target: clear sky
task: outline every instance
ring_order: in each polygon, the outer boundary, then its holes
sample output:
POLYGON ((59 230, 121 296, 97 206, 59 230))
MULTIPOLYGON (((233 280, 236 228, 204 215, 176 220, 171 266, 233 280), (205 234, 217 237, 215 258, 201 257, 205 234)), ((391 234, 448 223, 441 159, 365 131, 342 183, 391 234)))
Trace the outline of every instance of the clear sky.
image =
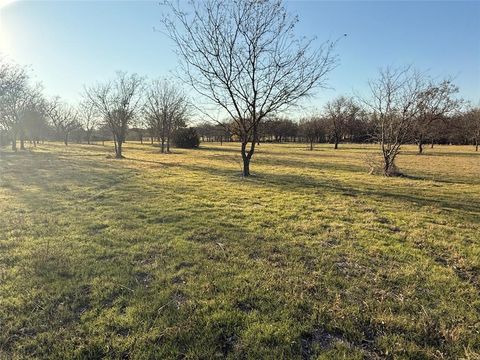
MULTIPOLYGON (((398 66, 411 64, 438 77, 454 76, 463 97, 480 104, 480 1, 422 2, 392 1, 290 1, 285 4, 293 12, 299 15, 300 23, 296 31, 301 35, 316 36, 319 42, 348 34, 337 46, 341 64, 330 76, 329 84, 332 89, 319 91, 310 102, 312 108, 319 107, 327 100, 339 94, 365 91, 367 79, 374 77, 379 67, 390 65, 398 66)), ((0 40, 0 51, 18 63, 31 66, 36 79, 44 83, 46 94, 59 96, 70 101, 76 101, 83 85, 112 77, 117 69, 154 77, 167 76, 176 66, 177 60, 172 50, 172 45, 165 35, 157 31, 162 8, 157 1, 118 2, 114 1, 22 1, 0 0, 0 40)))

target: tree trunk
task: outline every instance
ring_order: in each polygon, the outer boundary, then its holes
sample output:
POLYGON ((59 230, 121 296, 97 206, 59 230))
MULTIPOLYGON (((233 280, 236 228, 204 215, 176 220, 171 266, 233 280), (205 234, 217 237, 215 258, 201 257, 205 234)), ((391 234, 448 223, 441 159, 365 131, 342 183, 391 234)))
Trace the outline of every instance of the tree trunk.
POLYGON ((16 152, 17 150, 16 141, 16 137, 14 137, 12 138, 11 149, 16 152))
POLYGON ((388 153, 384 153, 384 169, 383 167, 384 172, 384 176, 389 176, 387 177, 395 176, 399 174, 397 171, 395 164, 395 160, 396 154, 388 153))
POLYGON ((121 140, 116 142, 116 156, 114 156, 118 159, 119 159, 123 158, 122 154, 122 150, 123 140, 122 142, 121 140))
POLYGON ((250 161, 253 155, 255 149, 256 139, 254 138, 251 143, 250 149, 248 152, 246 149, 248 142, 242 142, 241 148, 241 152, 243 161, 243 168, 242 173, 243 177, 247 177, 250 176, 250 161))
POLYGON ((392 174, 391 165, 391 161, 388 157, 384 157, 384 176, 391 176, 392 174))
POLYGON ((165 151, 165 140, 162 136, 161 141, 161 153, 164 153, 165 151))
POLYGON ((478 152, 479 146, 478 138, 476 138, 475 141, 475 146, 476 150, 474 150, 478 152))
POLYGON ((313 151, 313 140, 310 140, 310 151, 313 151))
POLYGON ((422 154, 423 152, 423 134, 419 134, 418 143, 418 154, 422 154))
POLYGON ((338 141, 335 141, 334 145, 334 149, 338 149, 338 141))
POLYGON ((65 146, 68 146, 68 135, 69 137, 68 132, 66 135, 65 133, 64 142, 65 146))
POLYGON ((250 169, 249 171, 250 160, 247 156, 243 157, 243 170, 242 174, 245 178, 246 177, 250 176, 250 169))

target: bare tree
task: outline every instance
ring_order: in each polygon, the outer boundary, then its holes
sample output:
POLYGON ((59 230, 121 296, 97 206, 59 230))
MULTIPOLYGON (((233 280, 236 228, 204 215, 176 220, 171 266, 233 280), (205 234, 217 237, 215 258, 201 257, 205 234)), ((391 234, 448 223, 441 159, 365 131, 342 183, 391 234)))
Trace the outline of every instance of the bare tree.
POLYGON ((480 135, 480 107, 470 109, 465 115, 464 115, 467 121, 466 126, 467 132, 467 136, 472 139, 473 143, 475 146, 475 151, 479 151, 480 135))
POLYGON ((78 115, 80 124, 84 131, 87 138, 87 144, 90 144, 93 132, 97 128, 101 121, 97 110, 93 103, 87 98, 79 103, 78 110, 78 115))
POLYGON ((195 126, 195 128, 202 141, 218 141, 222 145, 224 141, 230 141, 231 135, 228 126, 224 126, 220 124, 213 124, 209 122, 205 122, 199 124, 195 126))
POLYGON ((310 150, 313 151, 313 145, 315 142, 319 142, 324 139, 325 133, 325 128, 324 123, 321 118, 317 117, 310 117, 312 118, 301 119, 299 126, 299 132, 310 145, 310 150))
POLYGON ((138 127, 132 127, 130 130, 130 132, 135 134, 136 136, 136 140, 140 141, 141 144, 143 144, 143 141, 146 130, 144 128, 138 127))
POLYGON ((334 149, 338 149, 338 145, 343 139, 349 124, 351 124, 360 113, 361 109, 352 98, 341 96, 327 103, 325 107, 325 115, 329 124, 329 128, 334 144, 334 149))
POLYGON ((165 80, 153 80, 146 91, 146 98, 144 110, 150 128, 154 129, 155 133, 161 143, 161 153, 170 152, 170 142, 172 137, 172 133, 179 127, 185 126, 186 119, 188 115, 189 106, 187 98, 180 88, 169 81, 165 80))
POLYGON ((11 140, 12 150, 17 151, 17 146, 16 145, 19 129, 19 120, 17 115, 20 111, 17 109, 22 106, 17 105, 20 101, 20 97, 23 93, 28 81, 28 77, 25 69, 11 64, 0 58, 0 125, 5 134, 8 134, 11 140))
POLYGON ((27 71, 24 67, 14 64, 8 63, 0 58, 0 123, 3 129, 10 134, 12 150, 17 151, 17 140, 20 139, 20 149, 24 150, 25 134, 25 119, 33 112, 41 111, 43 101, 41 92, 42 90, 40 84, 32 85, 27 71))
POLYGON ((425 89, 425 85, 424 76, 410 67, 396 69, 388 68, 380 70, 379 78, 368 82, 371 94, 371 98, 363 102, 372 110, 372 118, 374 126, 374 139, 380 143, 383 157, 383 174, 386 176, 391 176, 399 174, 395 165, 395 160, 400 150, 400 147, 411 137, 412 131, 421 108, 420 100, 425 89))
POLYGON ((35 148, 40 140, 44 140, 48 136, 50 128, 45 112, 45 106, 39 106, 24 112, 22 119, 22 126, 24 133, 25 137, 31 142, 35 148))
POLYGON ((78 114, 77 110, 73 107, 65 103, 61 102, 60 97, 56 97, 49 102, 46 107, 46 113, 57 133, 58 137, 63 138, 64 144, 68 146, 69 137, 72 131, 80 128, 81 126, 78 120, 78 114))
POLYGON ((462 104, 461 100, 454 97, 458 92, 458 88, 449 80, 444 80, 437 84, 430 80, 423 91, 419 95, 419 111, 413 128, 415 141, 418 145, 418 151, 421 155, 423 151, 423 145, 429 136, 432 137, 440 122, 445 122, 447 118, 452 116, 459 111, 462 104))
POLYGON ((181 78, 209 101, 226 112, 235 123, 241 143, 241 153, 243 161, 243 176, 250 176, 250 161, 254 153, 258 137, 259 124, 267 117, 296 104, 311 93, 312 88, 325 85, 326 75, 336 66, 336 57, 332 54, 334 43, 325 43, 318 49, 314 51, 312 41, 295 38, 294 29, 298 19, 288 14, 281 1, 232 0, 217 0, 193 1, 190 12, 183 11, 179 6, 167 0, 166 3, 174 17, 165 16, 163 20, 167 32, 176 45, 177 53, 181 60, 181 78))
POLYGON ((128 74, 124 72, 118 72, 114 80, 104 83, 97 84, 86 89, 86 97, 90 100, 94 107, 103 117, 106 124, 114 136, 115 156, 118 159, 123 158, 122 151, 122 146, 125 141, 127 129, 129 125, 134 119, 141 106, 142 94, 144 79, 136 74, 128 74))
POLYGON ((298 124, 287 118, 275 118, 264 121, 262 134, 262 138, 267 137, 271 137, 274 141, 279 142, 291 140, 295 138, 297 134, 298 130, 298 124))

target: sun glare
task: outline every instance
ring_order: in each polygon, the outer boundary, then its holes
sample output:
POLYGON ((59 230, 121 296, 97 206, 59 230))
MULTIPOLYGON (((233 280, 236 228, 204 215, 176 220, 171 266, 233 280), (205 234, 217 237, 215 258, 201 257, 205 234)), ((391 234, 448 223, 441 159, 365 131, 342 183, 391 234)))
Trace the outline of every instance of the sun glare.
POLYGON ((0 9, 1 9, 6 6, 16 1, 17 0, 0 0, 0 9))

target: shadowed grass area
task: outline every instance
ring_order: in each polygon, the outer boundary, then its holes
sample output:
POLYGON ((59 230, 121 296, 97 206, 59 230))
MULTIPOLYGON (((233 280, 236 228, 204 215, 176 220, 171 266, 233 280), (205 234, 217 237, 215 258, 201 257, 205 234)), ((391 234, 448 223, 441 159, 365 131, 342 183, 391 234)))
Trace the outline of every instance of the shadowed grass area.
POLYGON ((480 356, 480 158, 470 147, 437 146, 420 156, 408 146, 397 161, 406 178, 387 178, 367 174, 364 154, 376 152, 375 146, 343 145, 337 151, 324 144, 309 152, 303 144, 274 145, 261 143, 253 159, 251 179, 240 178, 239 144, 206 144, 197 150, 176 150, 171 154, 159 154, 158 148, 127 142, 124 160, 107 159, 110 146, 45 144, 31 151, 0 154, 0 358, 186 358, 190 359, 237 358, 359 359, 364 358, 475 359, 480 356))

